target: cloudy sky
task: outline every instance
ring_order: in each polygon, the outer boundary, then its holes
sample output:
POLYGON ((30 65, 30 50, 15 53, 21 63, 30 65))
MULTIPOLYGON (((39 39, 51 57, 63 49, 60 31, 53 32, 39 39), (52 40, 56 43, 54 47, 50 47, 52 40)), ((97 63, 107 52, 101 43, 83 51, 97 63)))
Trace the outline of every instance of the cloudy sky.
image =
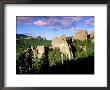
POLYGON ((93 31, 94 29, 94 16, 17 16, 16 19, 16 24, 17 34, 23 34, 37 36, 45 37, 47 39, 51 39, 57 36, 62 36, 60 35, 65 34, 67 36, 72 36, 79 30, 84 29, 82 30, 87 30, 88 32, 89 33, 93 31))

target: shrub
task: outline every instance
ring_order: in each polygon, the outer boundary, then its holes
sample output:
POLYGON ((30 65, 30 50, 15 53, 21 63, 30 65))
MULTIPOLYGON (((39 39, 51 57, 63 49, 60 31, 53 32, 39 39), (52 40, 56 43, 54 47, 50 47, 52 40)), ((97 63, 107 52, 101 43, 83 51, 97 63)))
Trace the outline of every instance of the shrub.
POLYGON ((53 65, 57 65, 55 64, 61 63, 61 53, 59 49, 56 48, 51 51, 49 51, 48 56, 50 66, 53 65))

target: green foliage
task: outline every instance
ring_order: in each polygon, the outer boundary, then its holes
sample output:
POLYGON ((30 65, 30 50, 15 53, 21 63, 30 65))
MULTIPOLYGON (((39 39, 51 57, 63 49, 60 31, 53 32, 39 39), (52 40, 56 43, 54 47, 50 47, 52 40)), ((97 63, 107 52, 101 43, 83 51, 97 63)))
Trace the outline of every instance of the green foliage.
POLYGON ((34 60, 33 68, 38 72, 40 72, 42 70, 42 66, 43 62, 41 59, 36 57, 34 60))
MULTIPOLYGON (((46 51, 41 58, 36 57, 36 58, 33 57, 33 53, 30 47, 33 46, 34 49, 37 45, 51 46, 49 45, 51 45, 51 41, 50 40, 36 39, 34 38, 30 39, 20 38, 16 40, 16 70, 18 74, 35 73, 41 73, 46 72, 48 71, 50 67, 57 66, 60 64, 63 66, 62 64, 69 61, 67 57, 62 53, 60 51, 58 48, 52 49, 52 48, 46 51), (25 52, 27 49, 28 47, 28 51, 26 52, 25 52)), ((74 48, 72 50, 74 58, 73 61, 75 60, 77 61, 82 59, 83 58, 87 58, 91 56, 94 56, 94 42, 90 39, 83 41, 75 40, 72 42, 71 38, 68 38, 69 41, 68 42, 72 48, 73 45, 74 48)), ((69 63, 68 66, 69 68, 69 63)), ((64 65, 66 65, 65 63, 64 65)))
POLYGON ((47 40, 37 39, 26 39, 23 38, 16 40, 16 47, 18 51, 20 48, 25 48, 23 49, 29 48, 32 44, 32 46, 43 45, 47 46, 51 45, 51 40, 47 40))
POLYGON ((74 44, 76 48, 75 57, 75 59, 87 57, 92 56, 94 56, 94 42, 90 40, 80 41, 76 40, 74 44))
POLYGON ((61 63, 61 53, 59 49, 55 48, 55 49, 49 51, 48 56, 50 66, 53 65, 57 65, 55 64, 61 63))
POLYGON ((27 49, 29 50, 26 52, 25 52, 19 56, 17 62, 16 60, 17 67, 16 65, 17 70, 16 68, 17 72, 18 73, 26 73, 24 74, 29 73, 31 73, 32 69, 32 65, 33 63, 32 58, 33 60, 33 54, 31 49, 27 49))
POLYGON ((40 72, 45 71, 46 68, 47 70, 48 64, 49 63, 47 58, 46 55, 44 55, 40 58, 36 57, 37 58, 34 58, 33 62, 34 60, 33 67, 35 71, 35 72, 39 73, 40 72))
POLYGON ((51 40, 47 40, 37 39, 32 38, 34 39, 30 39, 20 38, 21 39, 17 39, 16 42, 16 55, 17 53, 16 58, 18 61, 18 57, 22 54, 23 54, 26 49, 32 47, 30 46, 36 47, 34 46, 41 45, 50 46, 51 42, 51 40))

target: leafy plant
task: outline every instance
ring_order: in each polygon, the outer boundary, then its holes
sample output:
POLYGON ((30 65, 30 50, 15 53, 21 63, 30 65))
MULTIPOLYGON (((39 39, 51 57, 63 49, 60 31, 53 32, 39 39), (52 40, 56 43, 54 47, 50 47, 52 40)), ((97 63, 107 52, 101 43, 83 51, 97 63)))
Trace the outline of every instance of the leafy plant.
POLYGON ((61 63, 62 58, 61 57, 61 53, 59 49, 56 48, 51 51, 49 51, 48 56, 50 67, 52 65, 56 65, 57 63, 61 63))

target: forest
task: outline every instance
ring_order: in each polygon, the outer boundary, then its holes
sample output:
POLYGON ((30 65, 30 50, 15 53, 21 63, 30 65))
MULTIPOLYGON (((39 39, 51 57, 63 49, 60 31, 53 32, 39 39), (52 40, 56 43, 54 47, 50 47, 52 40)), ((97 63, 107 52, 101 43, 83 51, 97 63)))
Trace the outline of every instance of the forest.
MULTIPOLYGON (((42 38, 35 38, 25 39, 29 36, 17 35, 16 44, 16 74, 94 74, 94 41, 93 43, 92 39, 88 39, 83 41, 77 40, 75 40, 71 42, 68 41, 69 45, 72 47, 73 57, 71 60, 67 60, 69 59, 63 54, 63 63, 61 56, 62 52, 60 52, 59 48, 52 49, 48 49, 46 53, 43 54, 42 58, 35 57, 34 59, 33 50, 32 51, 31 46, 35 47, 39 45, 43 45, 47 47, 51 46, 51 40, 47 40, 42 38), (26 50, 28 51, 26 52, 25 52, 26 50), (28 57, 27 55, 28 52, 28 57), (28 50, 26 49, 28 48, 28 50)), ((70 38, 72 38, 71 36, 70 38)))

